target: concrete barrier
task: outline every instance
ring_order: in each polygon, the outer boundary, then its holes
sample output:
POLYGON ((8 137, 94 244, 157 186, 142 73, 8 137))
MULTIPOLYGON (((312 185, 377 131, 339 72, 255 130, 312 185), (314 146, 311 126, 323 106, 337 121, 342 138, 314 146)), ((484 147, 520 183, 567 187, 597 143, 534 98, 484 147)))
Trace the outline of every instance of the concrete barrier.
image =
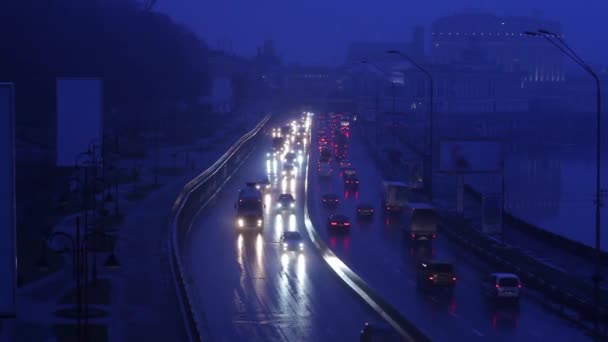
POLYGON ((198 214, 210 201, 223 185, 245 160, 266 131, 266 127, 270 121, 271 116, 267 114, 257 126, 242 137, 221 157, 213 165, 189 182, 182 190, 172 207, 169 234, 169 252, 171 268, 181 313, 184 321, 187 334, 190 341, 200 341, 206 339, 205 318, 199 316, 193 307, 192 298, 188 279, 186 279, 181 254, 181 249, 184 238, 190 230, 194 220, 198 214))

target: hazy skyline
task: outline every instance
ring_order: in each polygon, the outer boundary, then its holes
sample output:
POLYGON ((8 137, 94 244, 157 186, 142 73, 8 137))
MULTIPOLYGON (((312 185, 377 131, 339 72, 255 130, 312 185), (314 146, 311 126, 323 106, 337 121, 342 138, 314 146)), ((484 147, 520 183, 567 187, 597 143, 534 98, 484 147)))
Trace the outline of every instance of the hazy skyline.
POLYGON ((236 54, 251 56, 256 53, 256 48, 266 39, 273 39, 279 54, 287 62, 296 62, 306 64, 338 64, 344 61, 348 42, 357 40, 374 41, 410 41, 412 26, 424 25, 427 39, 430 25, 438 17, 468 10, 487 12, 499 15, 531 15, 535 9, 539 10, 543 19, 560 21, 570 43, 590 63, 608 64, 608 49, 600 43, 602 37, 608 34, 608 25, 604 20, 608 7, 608 0, 586 0, 584 7, 577 3, 569 1, 533 0, 497 0, 473 1, 436 0, 422 3, 403 0, 382 0, 373 2, 358 0, 336 0, 332 1, 314 0, 303 2, 289 2, 274 0, 254 2, 242 0, 208 1, 191 0, 159 0, 156 10, 168 13, 176 20, 188 26, 203 38, 212 47, 217 47, 220 40, 230 41, 236 54))

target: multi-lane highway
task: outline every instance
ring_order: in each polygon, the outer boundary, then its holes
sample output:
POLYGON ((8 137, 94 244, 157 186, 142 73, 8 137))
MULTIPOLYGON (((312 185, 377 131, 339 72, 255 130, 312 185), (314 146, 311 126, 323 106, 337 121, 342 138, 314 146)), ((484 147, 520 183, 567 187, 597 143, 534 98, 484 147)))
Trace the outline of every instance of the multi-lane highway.
POLYGON ((303 179, 307 158, 303 157, 294 181, 287 181, 280 175, 282 162, 277 162, 276 169, 266 155, 271 147, 269 136, 267 142, 255 149, 250 157, 230 179, 212 202, 200 214, 192 228, 184 248, 185 263, 194 298, 195 309, 204 319, 203 326, 212 341, 356 341, 364 322, 377 320, 376 314, 356 298, 351 290, 334 275, 310 242, 306 240, 304 253, 283 254, 278 243, 280 235, 284 230, 299 230, 302 235, 307 235, 303 226, 304 194, 303 179), (272 185, 272 192, 264 197, 265 207, 265 220, 263 233, 237 233, 235 226, 235 205, 238 190, 244 186, 246 182, 258 180, 268 174, 272 185), (281 192, 294 194, 297 206, 295 215, 280 214, 276 213, 276 199, 281 192))
MULTIPOLYGON (((464 250, 451 244, 441 235, 429 246, 414 246, 403 233, 400 222, 385 222, 379 214, 369 223, 355 220, 356 203, 369 203, 375 205, 377 215, 381 200, 380 189, 382 173, 365 147, 357 137, 357 132, 352 132, 349 144, 349 158, 358 173, 361 181, 359 192, 345 192, 341 178, 336 173, 329 178, 318 177, 315 167, 310 169, 309 208, 314 225, 335 253, 376 291, 395 306, 400 312, 436 341, 504 340, 509 341, 577 341, 587 339, 583 333, 543 309, 540 305, 524 296, 518 306, 494 306, 483 299, 480 293, 480 281, 486 266, 464 250), (456 266, 457 284, 453 297, 419 293, 416 284, 416 256, 432 257, 453 262, 456 266), (326 219, 330 212, 342 213, 353 219, 353 225, 349 233, 341 236, 327 234, 326 219), (326 209, 321 202, 321 196, 329 191, 341 196, 340 205, 334 210, 326 209)), ((319 157, 316 149, 311 149, 311 163, 319 157)))

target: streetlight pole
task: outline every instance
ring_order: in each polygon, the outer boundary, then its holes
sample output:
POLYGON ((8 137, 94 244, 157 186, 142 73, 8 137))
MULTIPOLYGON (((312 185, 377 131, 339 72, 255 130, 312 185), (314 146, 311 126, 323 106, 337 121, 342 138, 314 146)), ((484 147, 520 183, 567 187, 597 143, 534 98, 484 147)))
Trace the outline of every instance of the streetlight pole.
POLYGON ((434 139, 433 135, 434 131, 433 127, 434 123, 433 115, 434 89, 433 78, 429 71, 425 69, 408 56, 405 54, 397 50, 388 50, 387 53, 390 54, 394 54, 400 56, 426 75, 429 81, 429 95, 430 99, 429 108, 429 119, 430 123, 429 134, 429 154, 430 164, 429 183, 429 191, 430 201, 433 202, 433 189, 432 185, 433 169, 433 145, 434 139))
MULTIPOLYGON (((392 110, 394 114, 396 111, 396 96, 395 83, 391 81, 392 102, 392 110)), ((362 64, 369 64, 382 73, 386 76, 390 76, 389 75, 386 71, 375 64, 370 62, 366 60, 361 61, 362 64)))
MULTIPOLYGON (((107 237, 108 235, 102 232, 89 232, 81 233, 79 216, 76 219, 76 233, 75 237, 71 234, 60 231, 52 233, 47 239, 48 244, 52 245, 53 239, 60 237, 67 239, 70 243, 73 261, 72 262, 75 275, 77 307, 77 341, 88 341, 88 293, 87 295, 88 284, 86 280, 86 272, 87 256, 90 251, 88 246, 89 240, 92 236, 97 235, 107 237)), ((118 262, 113 252, 105 262, 106 267, 113 268, 118 266, 118 262)), ((58 251, 67 251, 65 248, 58 251)))
POLYGON ((595 260, 594 275, 591 277, 594 284, 594 292, 595 312, 594 329, 595 339, 600 341, 600 333, 599 329, 600 317, 600 312, 599 308, 600 302, 600 294, 601 270, 600 271, 601 260, 601 160, 601 86, 599 78, 595 72, 571 49, 560 35, 546 30, 541 29, 537 31, 525 31, 524 34, 535 37, 542 37, 571 59, 590 75, 594 78, 596 86, 596 177, 595 200, 595 260))

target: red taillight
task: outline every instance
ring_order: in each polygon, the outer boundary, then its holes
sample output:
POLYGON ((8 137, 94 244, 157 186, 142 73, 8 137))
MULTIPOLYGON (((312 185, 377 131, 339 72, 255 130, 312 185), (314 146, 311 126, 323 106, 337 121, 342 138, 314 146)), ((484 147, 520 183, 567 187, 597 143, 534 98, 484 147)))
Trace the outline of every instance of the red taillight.
POLYGON ((432 236, 433 239, 437 237, 436 233, 435 235, 434 233, 432 236))
POLYGON ((336 226, 337 224, 337 222, 332 222, 330 223, 332 226, 336 226))
POLYGON ((495 284, 495 286, 498 290, 500 288, 499 284, 495 284))
POLYGON ((350 226, 350 222, 345 222, 344 225, 346 226, 350 226))
POLYGON ((386 210, 390 211, 392 209, 390 208, 392 207, 388 206, 387 205, 386 210))
POLYGON ((328 200, 324 199, 323 198, 323 202, 326 202, 328 200))
POLYGON ((432 275, 428 277, 428 280, 433 281, 434 280, 434 276, 432 275))
POLYGON ((453 276, 452 279, 452 281, 456 281, 457 280, 456 276, 453 276))
POLYGON ((411 238, 415 238, 417 236, 413 233, 410 234, 411 238))
POLYGON ((522 284, 518 284, 518 288, 521 289, 522 288, 522 284))

